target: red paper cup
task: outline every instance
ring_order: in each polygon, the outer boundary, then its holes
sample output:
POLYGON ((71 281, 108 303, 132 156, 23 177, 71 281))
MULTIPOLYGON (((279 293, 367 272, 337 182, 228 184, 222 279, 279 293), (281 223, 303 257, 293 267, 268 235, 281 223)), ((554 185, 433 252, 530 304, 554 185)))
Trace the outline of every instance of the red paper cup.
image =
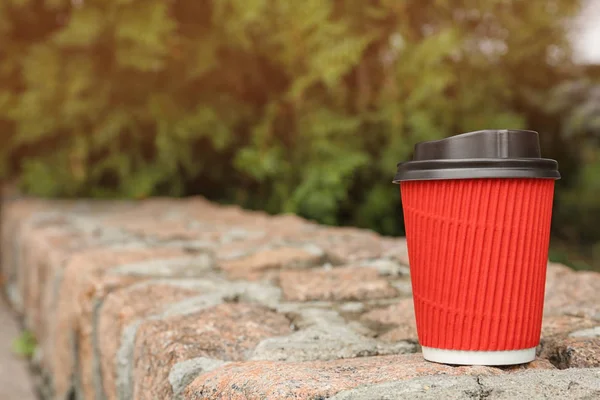
POLYGON ((554 187, 554 179, 468 179, 456 180, 410 181, 401 183, 401 189, 418 333, 425 358, 436 361, 460 364, 517 364, 533 360, 540 337, 554 187))
POLYGON ((540 158, 537 133, 528 131, 482 131, 448 138, 442 141, 424 143, 417 146, 414 160, 400 166, 395 181, 400 181, 418 334, 425 360, 451 364, 480 365, 504 365, 525 363, 533 360, 540 337, 554 188, 554 180, 559 178, 556 161, 540 158))

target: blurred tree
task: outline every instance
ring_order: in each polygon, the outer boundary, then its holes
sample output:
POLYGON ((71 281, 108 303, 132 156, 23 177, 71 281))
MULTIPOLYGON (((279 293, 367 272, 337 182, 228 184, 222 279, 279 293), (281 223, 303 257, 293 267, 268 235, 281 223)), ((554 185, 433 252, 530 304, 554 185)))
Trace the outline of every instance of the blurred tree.
POLYGON ((545 112, 539 101, 547 97, 553 86, 572 75, 567 30, 570 17, 580 8, 577 0, 548 0, 543 6, 526 0, 490 0, 483 2, 464 0, 222 0, 216 1, 164 0, 6 0, 0 4, 0 120, 3 173, 18 177, 26 190, 39 195, 66 196, 80 195, 141 197, 157 194, 176 195, 197 194, 271 212, 289 211, 330 224, 355 224, 389 234, 403 233, 397 188, 390 183, 397 162, 408 159, 415 142, 483 128, 524 128, 545 112))
POLYGON ((571 176, 559 183, 557 197, 557 206, 554 213, 554 225, 553 229, 557 244, 557 254, 568 262, 577 264, 582 268, 593 266, 600 267, 600 230, 597 223, 600 219, 600 78, 595 82, 589 79, 568 81, 557 86, 546 103, 546 108, 549 115, 557 116, 560 121, 558 125, 559 133, 557 140, 564 144, 565 159, 571 167, 566 172, 571 176), (575 261, 571 261, 574 253, 578 254, 575 261))

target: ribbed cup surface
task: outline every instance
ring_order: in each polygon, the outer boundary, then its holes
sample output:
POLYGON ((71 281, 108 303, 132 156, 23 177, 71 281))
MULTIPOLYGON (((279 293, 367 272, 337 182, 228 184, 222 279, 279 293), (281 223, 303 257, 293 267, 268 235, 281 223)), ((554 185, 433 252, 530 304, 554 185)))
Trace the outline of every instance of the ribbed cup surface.
POLYGON ((408 181, 401 183, 401 188, 418 333, 421 345, 441 349, 492 351, 524 349, 537 346, 540 338, 554 186, 554 179, 471 179, 467 180, 408 181))

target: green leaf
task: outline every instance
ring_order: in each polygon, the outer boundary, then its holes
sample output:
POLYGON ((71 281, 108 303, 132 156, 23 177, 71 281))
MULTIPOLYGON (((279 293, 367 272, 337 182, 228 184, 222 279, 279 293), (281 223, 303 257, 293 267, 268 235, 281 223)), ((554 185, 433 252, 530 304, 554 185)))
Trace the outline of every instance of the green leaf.
POLYGON ((168 54, 170 40, 176 28, 176 24, 169 15, 167 4, 159 0, 148 0, 141 3, 137 2, 120 10, 118 14, 115 30, 115 37, 117 41, 116 56, 118 62, 121 66, 134 68, 141 71, 157 71, 165 67, 165 58, 168 54))
POLYGON ((67 25, 55 34, 53 38, 54 42, 62 46, 71 46, 75 47, 84 46, 89 46, 95 43, 105 27, 106 19, 102 10, 87 6, 73 9, 67 25))
POLYGON ((22 357, 28 358, 32 357, 35 352, 37 346, 37 342, 33 334, 29 331, 23 331, 19 337, 15 339, 12 346, 14 353, 22 357))

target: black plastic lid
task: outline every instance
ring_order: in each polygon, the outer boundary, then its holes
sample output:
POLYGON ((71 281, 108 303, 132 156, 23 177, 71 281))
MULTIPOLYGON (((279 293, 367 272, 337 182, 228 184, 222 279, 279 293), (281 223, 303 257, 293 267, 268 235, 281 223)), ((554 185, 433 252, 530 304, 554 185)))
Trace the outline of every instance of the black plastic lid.
POLYGON ((541 158, 538 133, 534 131, 522 130, 484 130, 466 133, 435 141, 422 142, 415 145, 413 161, 398 164, 398 168, 394 183, 402 181, 413 180, 468 179, 475 178, 535 178, 560 179, 558 164, 555 160, 541 158))

